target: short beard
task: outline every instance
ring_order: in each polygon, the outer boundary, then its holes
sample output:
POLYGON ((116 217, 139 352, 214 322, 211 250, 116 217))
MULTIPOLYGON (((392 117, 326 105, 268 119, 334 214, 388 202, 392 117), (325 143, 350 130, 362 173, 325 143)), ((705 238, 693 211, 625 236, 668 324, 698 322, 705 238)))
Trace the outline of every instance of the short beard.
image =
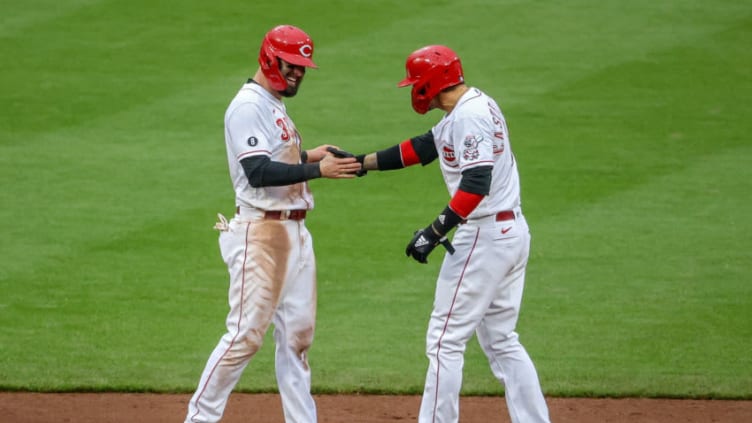
POLYGON ((282 91, 277 91, 279 92, 281 96, 291 98, 289 97, 294 97, 297 93, 299 86, 290 86, 288 85, 286 89, 282 91))

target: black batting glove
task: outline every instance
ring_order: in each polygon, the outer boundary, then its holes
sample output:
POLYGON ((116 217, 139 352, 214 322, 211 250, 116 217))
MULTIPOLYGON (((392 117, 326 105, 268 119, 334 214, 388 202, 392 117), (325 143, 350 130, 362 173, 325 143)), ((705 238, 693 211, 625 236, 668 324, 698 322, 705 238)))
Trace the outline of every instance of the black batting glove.
POLYGON ((355 172, 356 177, 361 177, 366 175, 367 171, 362 167, 365 155, 360 155, 356 156, 349 152, 342 150, 337 149, 333 147, 327 147, 327 151, 331 153, 338 158, 342 158, 355 157, 361 165, 361 169, 355 172))
POLYGON ((427 257, 440 242, 441 236, 435 233, 430 224, 429 226, 423 229, 416 231, 406 249, 406 255, 413 258, 420 263, 427 264, 427 257))
POLYGON ((361 168, 360 170, 356 172, 356 176, 360 177, 365 176, 367 175, 367 171, 364 167, 364 160, 366 155, 364 154, 360 154, 355 156, 357 161, 361 164, 361 168))
POLYGON ((464 220, 460 217, 448 205, 435 220, 426 228, 416 231, 412 239, 406 249, 406 255, 413 258, 421 263, 427 263, 427 257, 438 244, 442 244, 450 254, 454 254, 455 250, 450 241, 446 238, 446 234, 464 220))

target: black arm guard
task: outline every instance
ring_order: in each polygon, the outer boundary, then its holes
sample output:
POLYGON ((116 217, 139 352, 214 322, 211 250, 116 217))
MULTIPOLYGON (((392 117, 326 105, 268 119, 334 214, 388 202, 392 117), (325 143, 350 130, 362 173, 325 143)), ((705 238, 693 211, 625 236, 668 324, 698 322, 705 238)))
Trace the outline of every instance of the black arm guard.
POLYGON ((400 145, 398 144, 383 150, 376 152, 378 168, 378 170, 382 171, 389 170, 400 169, 404 167, 401 157, 400 145))
MULTIPOLYGON (((432 131, 429 130, 427 133, 414 137, 409 140, 413 149, 420 160, 421 165, 425 166, 437 158, 438 154, 434 145, 434 139, 432 131)), ((401 143, 377 152, 376 152, 379 171, 400 169, 405 167, 402 156, 401 143)))

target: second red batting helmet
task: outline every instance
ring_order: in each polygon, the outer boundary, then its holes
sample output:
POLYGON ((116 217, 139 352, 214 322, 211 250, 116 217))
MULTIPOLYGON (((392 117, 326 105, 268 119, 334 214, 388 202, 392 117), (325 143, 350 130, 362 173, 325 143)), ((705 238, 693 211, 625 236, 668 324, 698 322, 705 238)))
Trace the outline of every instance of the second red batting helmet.
POLYGON ((457 54, 448 47, 440 45, 430 45, 415 51, 409 55, 406 61, 407 76, 399 83, 398 87, 412 86, 412 104, 415 111, 424 115, 429 109, 432 99, 443 90, 450 87, 464 82, 463 72, 461 62, 457 54))
POLYGON ((275 90, 282 91, 287 88, 287 84, 279 69, 279 64, 277 59, 281 59, 293 65, 317 68, 312 59, 314 48, 313 40, 301 29, 291 25, 280 25, 267 32, 262 43, 258 59, 262 72, 275 90))

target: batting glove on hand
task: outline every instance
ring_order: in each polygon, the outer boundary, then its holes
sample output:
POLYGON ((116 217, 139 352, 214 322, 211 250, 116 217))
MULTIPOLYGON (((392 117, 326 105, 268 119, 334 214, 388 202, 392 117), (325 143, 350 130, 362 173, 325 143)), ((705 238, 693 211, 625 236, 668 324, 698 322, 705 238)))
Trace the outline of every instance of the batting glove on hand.
POLYGON ((364 155, 356 156, 349 152, 342 150, 337 149, 333 147, 327 147, 327 151, 334 155, 335 157, 340 158, 356 157, 361 165, 361 169, 355 172, 355 175, 359 177, 365 176, 368 172, 362 168, 364 155))
POLYGON ((436 246, 440 243, 441 237, 435 233, 431 226, 428 227, 415 232, 413 237, 407 247, 406 252, 407 257, 411 257, 421 263, 426 264, 428 256, 436 246))

